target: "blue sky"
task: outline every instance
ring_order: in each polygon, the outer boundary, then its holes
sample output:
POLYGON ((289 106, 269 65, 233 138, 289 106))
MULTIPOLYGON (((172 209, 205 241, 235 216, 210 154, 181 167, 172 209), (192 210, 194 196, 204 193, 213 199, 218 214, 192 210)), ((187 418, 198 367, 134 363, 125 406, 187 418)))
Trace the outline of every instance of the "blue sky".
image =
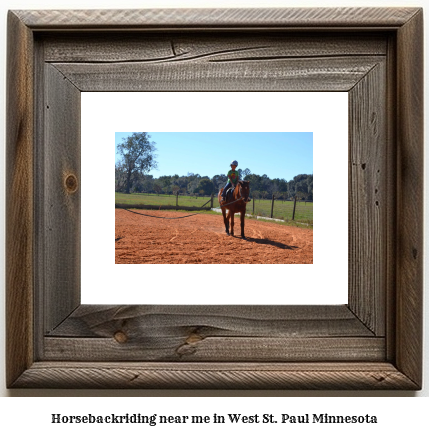
MULTIPOLYGON (((239 164, 238 168, 243 170, 249 168, 252 173, 261 175, 265 174, 271 178, 282 178, 288 181, 298 174, 313 174, 313 132, 230 132, 226 133, 218 132, 148 132, 152 141, 156 142, 158 169, 148 172, 156 178, 165 175, 185 175, 189 172, 211 177, 217 174, 226 174, 229 170, 230 161, 237 160, 239 164)), ((132 134, 132 132, 115 132, 115 147, 124 138, 132 134)))

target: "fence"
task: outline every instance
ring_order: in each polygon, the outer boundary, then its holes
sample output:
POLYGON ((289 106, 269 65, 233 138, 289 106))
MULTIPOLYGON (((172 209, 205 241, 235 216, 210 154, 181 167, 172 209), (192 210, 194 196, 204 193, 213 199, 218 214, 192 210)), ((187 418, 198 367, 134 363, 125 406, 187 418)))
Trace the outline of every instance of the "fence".
MULTIPOLYGON (((218 207, 218 201, 214 194, 210 196, 188 195, 140 194, 129 194, 115 193, 115 199, 116 207, 138 208, 145 209, 202 210, 209 210, 214 207, 218 207)), ((287 221, 294 221, 313 225, 313 203, 299 200, 295 198, 294 200, 286 200, 276 199, 274 194, 271 199, 253 199, 247 206, 247 212, 258 216, 281 219, 287 221)))
POLYGON ((115 193, 115 206, 118 208, 131 208, 148 209, 181 210, 209 210, 214 207, 214 193, 209 198, 196 195, 184 196, 186 195, 146 194, 131 194, 115 193))
POLYGON ((276 199, 273 194, 271 200, 260 200, 253 198, 252 203, 247 206, 247 211, 258 216, 281 219, 287 221, 297 221, 313 225, 313 203, 311 202, 298 200, 296 197, 292 200, 284 200, 276 199))

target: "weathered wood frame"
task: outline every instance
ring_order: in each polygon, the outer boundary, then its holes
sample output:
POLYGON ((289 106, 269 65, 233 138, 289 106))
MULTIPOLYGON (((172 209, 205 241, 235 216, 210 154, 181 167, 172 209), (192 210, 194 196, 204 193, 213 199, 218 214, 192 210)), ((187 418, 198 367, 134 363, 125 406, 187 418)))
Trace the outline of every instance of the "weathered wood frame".
POLYGON ((11 11, 8 16, 7 131, 7 387, 78 388, 369 389, 420 389, 422 384, 423 156, 423 69, 422 54, 423 12, 416 8, 325 8, 317 9, 69 11, 11 11), (286 91, 290 90, 349 91, 350 125, 349 166, 349 303, 344 306, 133 306, 80 306, 80 92, 87 90, 171 90, 286 91), (131 44, 138 44, 147 37, 151 43, 137 49, 144 59, 117 57, 131 44), (286 50, 281 38, 286 35, 299 42, 295 56, 286 50), (335 55, 314 41, 328 38, 342 52, 335 55), (244 44, 245 38, 270 40, 263 48, 244 44), (244 80, 243 67, 252 67, 252 80, 244 80), (291 68, 299 80, 282 80, 291 68), (210 45, 226 44, 228 49, 214 50, 210 45), (145 79, 135 80, 135 66, 145 79), (327 57, 331 67, 328 73, 322 58, 327 57), (154 60, 151 45, 161 52, 154 60), (308 45, 299 49, 301 35, 308 45), (377 52, 381 38, 385 53, 377 52), (364 50, 359 40, 370 41, 364 50), (183 41, 179 47, 173 40, 177 37, 183 41), (290 67, 293 57, 301 61, 290 67), (166 56, 164 44, 172 53, 166 56))

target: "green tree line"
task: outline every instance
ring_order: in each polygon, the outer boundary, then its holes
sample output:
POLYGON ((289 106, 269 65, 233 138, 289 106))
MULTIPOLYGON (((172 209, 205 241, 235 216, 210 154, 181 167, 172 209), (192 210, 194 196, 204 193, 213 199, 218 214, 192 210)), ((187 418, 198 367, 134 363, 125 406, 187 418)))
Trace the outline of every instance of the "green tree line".
MULTIPOLYGON (((115 192, 121 192, 140 193, 193 195, 191 194, 207 195, 216 194, 227 184, 227 178, 226 174, 220 174, 210 177, 192 173, 180 176, 177 174, 170 176, 165 175, 157 178, 151 175, 144 174, 137 172, 130 177, 120 164, 116 164, 115 171, 115 192)), ((239 170, 241 179, 250 181, 251 192, 251 196, 257 199, 271 198, 273 194, 279 199, 289 199, 296 196, 300 199, 313 201, 313 175, 304 174, 300 174, 288 181, 284 179, 276 178, 272 179, 265 174, 263 175, 254 174, 247 168, 244 170, 239 170)))

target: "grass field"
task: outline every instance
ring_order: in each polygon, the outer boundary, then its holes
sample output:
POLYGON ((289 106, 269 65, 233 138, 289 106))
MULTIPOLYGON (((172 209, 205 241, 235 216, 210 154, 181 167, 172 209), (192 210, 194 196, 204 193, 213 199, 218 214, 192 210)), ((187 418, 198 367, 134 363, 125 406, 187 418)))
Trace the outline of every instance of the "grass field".
MULTIPOLYGON (((297 221, 313 225, 313 202, 296 202, 295 219, 297 221)), ((287 221, 292 219, 294 202, 290 201, 275 200, 273 211, 273 218, 283 219, 287 221)), ((255 200, 255 209, 254 214, 258 216, 270 217, 272 202, 271 200, 255 200)), ((247 210, 251 213, 253 213, 253 202, 247 206, 247 210)))
MULTIPOLYGON (((115 202, 120 204, 139 205, 176 206, 176 196, 172 195, 142 194, 133 194, 115 193, 115 202)), ((313 203, 296 202, 295 221, 313 225, 313 203)), ((287 221, 292 219, 293 209, 293 201, 289 201, 275 200, 273 214, 273 218, 283 219, 287 221)), ((210 200, 210 197, 194 197, 181 195, 178 199, 178 206, 193 206, 200 207, 210 200)), ((258 216, 270 217, 272 202, 271 200, 255 200, 254 207, 254 213, 258 216)), ((253 201, 247 205, 247 213, 253 213, 253 201)), ((216 196, 213 202, 213 207, 219 207, 216 196)), ((209 202, 206 207, 210 205, 209 202)))

